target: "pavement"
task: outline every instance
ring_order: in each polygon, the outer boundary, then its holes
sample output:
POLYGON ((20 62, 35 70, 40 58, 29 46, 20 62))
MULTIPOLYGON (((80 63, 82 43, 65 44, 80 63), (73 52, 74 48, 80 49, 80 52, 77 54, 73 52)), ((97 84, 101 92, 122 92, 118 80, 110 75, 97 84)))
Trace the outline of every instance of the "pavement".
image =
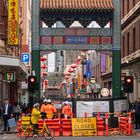
MULTIPOLYGON (((140 140, 140 135, 138 136, 104 136, 100 137, 102 136, 85 137, 55 137, 54 140, 113 140, 111 139, 116 140, 140 140)), ((2 132, 3 128, 2 126, 0 129, 0 140, 22 140, 17 136, 17 132, 16 127, 10 129, 10 132, 6 132, 4 133, 2 132)), ((140 134, 140 129, 136 129, 135 132, 138 134, 140 134)), ((36 139, 39 140, 46 140, 41 137, 37 138, 36 139)), ((36 140, 34 139, 36 138, 30 138, 27 140, 36 140)))
MULTIPOLYGON (((95 137, 56 137, 52 140, 113 140, 111 139, 116 140, 140 140, 140 137, 132 136, 134 137, 122 136, 108 137, 102 136, 104 137, 97 137, 93 136, 95 137)), ((0 140, 22 140, 15 134, 3 134, 5 135, 0 135, 0 140)), ((46 140, 40 137, 38 138, 36 138, 38 140, 46 140)), ((35 140, 36 139, 35 138, 30 138, 27 140, 35 140)))

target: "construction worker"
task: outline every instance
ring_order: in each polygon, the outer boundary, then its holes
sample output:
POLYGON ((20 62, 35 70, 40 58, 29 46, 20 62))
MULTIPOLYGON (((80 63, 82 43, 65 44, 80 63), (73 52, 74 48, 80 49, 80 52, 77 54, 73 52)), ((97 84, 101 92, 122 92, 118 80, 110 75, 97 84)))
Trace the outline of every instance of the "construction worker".
POLYGON ((62 114, 64 115, 64 118, 68 118, 68 119, 72 117, 72 110, 69 102, 67 101, 66 100, 65 105, 62 110, 62 114))
POLYGON ((45 119, 46 117, 45 108, 47 104, 47 99, 44 99, 43 102, 43 104, 42 104, 40 109, 42 117, 42 119, 45 119))
POLYGON ((47 105, 45 107, 45 111, 47 118, 52 119, 50 118, 54 118, 54 116, 55 116, 57 111, 55 107, 52 105, 52 102, 49 98, 47 101, 47 105))
POLYGON ((44 98, 43 103, 41 106, 40 110, 41 112, 45 112, 45 107, 47 104, 47 99, 45 99, 44 98))

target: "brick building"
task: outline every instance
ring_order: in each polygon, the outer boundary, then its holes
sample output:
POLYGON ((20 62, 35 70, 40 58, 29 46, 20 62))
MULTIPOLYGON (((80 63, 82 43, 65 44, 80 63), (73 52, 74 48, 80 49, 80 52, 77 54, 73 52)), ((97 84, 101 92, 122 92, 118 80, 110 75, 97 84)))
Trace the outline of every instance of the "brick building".
MULTIPOLYGON (((140 1, 138 0, 121 0, 121 19, 122 17, 121 24, 122 28, 121 33, 121 58, 122 76, 121 78, 123 82, 123 80, 125 75, 130 74, 133 76, 134 80, 134 91, 132 95, 131 93, 131 99, 134 100, 137 98, 140 98, 140 53, 140 1)), ((104 87, 111 89, 112 85, 112 53, 110 52, 98 52, 98 57, 95 58, 95 62, 97 62, 96 58, 97 60, 98 58, 98 63, 95 63, 94 68, 94 74, 97 80, 97 83, 99 83, 104 87), (105 65, 106 67, 104 72, 101 72, 101 66, 102 68, 100 61, 102 53, 105 55, 105 65), (100 80, 100 74, 97 73, 101 73, 101 75, 102 83, 100 80)))
POLYGON ((137 98, 140 98, 140 1, 138 0, 121 0, 122 6, 121 14, 122 20, 121 19, 122 31, 121 41, 122 51, 121 55, 122 59, 122 70, 129 71, 131 71, 131 73, 134 79, 134 91, 132 95, 131 99, 134 100, 137 98))

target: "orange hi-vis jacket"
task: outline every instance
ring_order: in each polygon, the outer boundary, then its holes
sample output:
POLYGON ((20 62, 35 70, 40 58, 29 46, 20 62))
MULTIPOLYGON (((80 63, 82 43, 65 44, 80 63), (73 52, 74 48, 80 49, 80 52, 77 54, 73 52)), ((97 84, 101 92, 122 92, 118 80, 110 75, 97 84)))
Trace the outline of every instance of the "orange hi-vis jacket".
POLYGON ((41 112, 45 112, 45 106, 47 105, 43 104, 42 103, 40 110, 41 112))
POLYGON ((65 105, 62 110, 62 114, 72 117, 72 110, 70 106, 71 105, 65 105))
POLYGON ((52 105, 51 104, 47 104, 45 107, 45 113, 50 114, 51 114, 56 112, 56 108, 52 105))

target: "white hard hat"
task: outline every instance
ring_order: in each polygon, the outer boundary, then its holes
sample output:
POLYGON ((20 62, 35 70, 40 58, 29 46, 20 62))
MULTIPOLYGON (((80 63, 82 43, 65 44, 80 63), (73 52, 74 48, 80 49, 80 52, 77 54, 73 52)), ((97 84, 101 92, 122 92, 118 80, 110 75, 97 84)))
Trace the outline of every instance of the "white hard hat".
POLYGON ((43 101, 44 103, 47 102, 47 99, 44 99, 43 101))
POLYGON ((39 103, 36 103, 32 106, 34 107, 39 106, 39 103))
POLYGON ((64 103, 67 105, 70 103, 67 101, 64 103))
POLYGON ((49 103, 53 102, 49 99, 46 101, 49 103))

